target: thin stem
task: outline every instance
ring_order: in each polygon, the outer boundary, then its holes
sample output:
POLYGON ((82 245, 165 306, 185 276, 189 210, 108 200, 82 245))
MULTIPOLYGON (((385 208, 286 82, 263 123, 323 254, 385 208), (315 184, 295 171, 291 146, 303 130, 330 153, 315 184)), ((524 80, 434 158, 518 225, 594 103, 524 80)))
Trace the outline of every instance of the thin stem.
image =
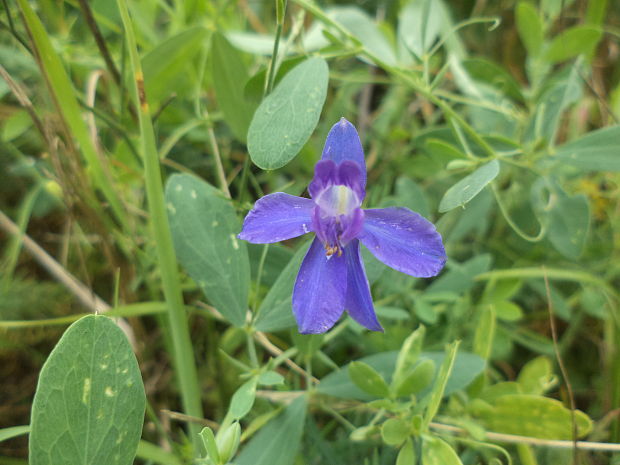
POLYGON ((250 327, 246 331, 246 339, 251 362, 253 368, 258 368, 260 365, 258 360, 256 348, 255 343, 253 336, 253 331, 250 327))
POLYGON ((270 93, 273 89, 275 80, 277 56, 282 32, 287 0, 276 0, 276 8, 277 24, 273 50, 267 77, 266 95, 270 93))
MULTIPOLYGON (((548 308, 550 326, 554 350, 557 362, 565 382, 571 408, 572 440, 574 445, 573 450, 573 463, 577 465, 577 440, 578 436, 575 411, 576 407, 572 385, 568 376, 568 372, 563 361, 559 348, 555 318, 553 310, 553 303, 551 298, 551 294, 548 277, 545 275, 544 279, 545 285, 548 308)), ((545 269, 543 265, 543 270, 545 269)))
MULTIPOLYGON (((576 445, 572 440, 564 440, 542 439, 531 437, 486 431, 484 436, 489 440, 502 443, 521 444, 527 444, 535 446, 539 446, 555 448, 570 449, 576 445)), ((607 443, 584 441, 576 441, 577 449, 599 451, 607 451, 620 452, 620 444, 614 443, 607 443)), ((433 430, 458 434, 468 434, 466 430, 462 428, 446 424, 431 422, 429 426, 433 430)))
POLYGON ((269 248, 269 244, 265 244, 262 251, 257 272, 255 294, 256 296, 254 304, 253 313, 253 319, 256 320, 258 313, 258 308, 259 296, 258 298, 264 266, 269 248))
POLYGON ((215 162, 217 175, 220 185, 220 187, 226 197, 230 200, 231 196, 226 177, 219 149, 208 112, 206 108, 203 109, 206 119, 206 125, 207 129, 208 137, 213 154, 215 162))
POLYGON ((503 216, 506 221, 513 230, 522 238, 527 241, 532 242, 537 242, 541 241, 544 237, 546 233, 546 225, 541 224, 539 233, 535 236, 529 235, 522 230, 512 219, 509 214, 497 190, 496 184, 493 181, 491 184, 492 190, 498 205, 503 216))
MULTIPOLYGON (((124 28, 131 65, 134 75, 131 88, 132 97, 139 107, 138 113, 145 173, 146 191, 151 222, 152 233, 156 247, 165 300, 168 304, 168 316, 174 353, 173 354, 184 410, 187 415, 199 418, 203 417, 202 405, 194 355, 185 311, 176 258, 166 211, 159 160, 149 108, 144 91, 144 83, 141 65, 126 0, 117 0, 124 28)), ((200 451, 199 425, 189 423, 189 431, 195 454, 200 451)))

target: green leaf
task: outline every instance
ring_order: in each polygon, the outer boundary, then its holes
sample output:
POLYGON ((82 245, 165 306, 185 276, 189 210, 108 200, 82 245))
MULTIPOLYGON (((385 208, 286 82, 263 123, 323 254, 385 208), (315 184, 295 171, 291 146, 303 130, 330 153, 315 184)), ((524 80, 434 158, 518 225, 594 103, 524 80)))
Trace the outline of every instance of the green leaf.
POLYGON ((451 373, 455 362, 460 342, 456 341, 446 347, 446 355, 441 365, 430 395, 428 405, 424 413, 424 425, 427 426, 433 419, 437 413, 442 399, 451 373))
POLYGON ((232 397, 229 409, 229 414, 233 419, 238 420, 244 417, 251 409, 254 403, 256 395, 256 389, 259 378, 253 377, 238 388, 232 397))
POLYGON ((316 127, 326 96, 329 75, 327 64, 324 59, 315 57, 307 60, 293 68, 261 103, 253 116, 248 133, 248 150, 253 162, 262 169, 269 170, 279 168, 290 162, 305 144, 316 127))
POLYGON ((544 40, 544 33, 542 19, 536 8, 530 3, 526 1, 521 1, 517 6, 515 12, 515 19, 520 38, 529 55, 535 56, 539 54, 544 40))
MULTIPOLYGON (((572 412, 557 400, 538 396, 513 394, 498 397, 488 404, 482 403, 474 403, 469 410, 473 415, 479 419, 488 430, 501 433, 527 436, 544 439, 568 440, 572 438, 572 412)), ((588 416, 579 410, 575 410, 575 419, 577 427, 577 436, 582 437, 588 434, 592 428, 592 422, 588 416)))
POLYGON ((389 389, 387 384, 380 374, 370 366, 363 362, 357 361, 355 362, 351 362, 348 367, 348 372, 351 379, 355 384, 358 387, 365 392, 376 397, 389 397, 389 389))
POLYGON ((398 31, 399 58, 406 63, 412 61, 406 58, 410 58, 412 52, 418 59, 422 59, 424 54, 432 47, 442 31, 442 29, 448 32, 444 19, 443 5, 439 1, 433 0, 416 0, 408 2, 402 9, 399 16, 398 31))
POLYGON ((526 139, 532 141, 536 141, 540 138, 545 139, 548 143, 554 142, 561 117, 565 110, 580 99, 582 91, 583 80, 580 75, 580 70, 581 64, 577 61, 574 65, 560 73, 558 77, 548 85, 536 103, 536 109, 526 133, 526 139))
POLYGON ((106 316, 91 315, 83 318, 69 327, 51 353, 41 371, 32 409, 30 443, 30 461, 31 465, 82 464, 131 464, 136 454, 136 449, 141 435, 145 409, 145 395, 139 368, 131 347, 122 331, 106 316))
POLYGON ((235 461, 235 465, 289 465, 293 463, 301 442, 302 433, 305 421, 307 406, 306 395, 299 397, 288 406, 282 414, 262 428, 243 449, 235 461))
POLYGON ((410 433, 410 426, 405 420, 398 418, 390 418, 381 425, 381 435, 384 442, 388 445, 397 446, 401 444, 406 440, 410 433))
POLYGON ((424 436, 422 444, 422 463, 425 465, 462 465, 462 462, 452 447, 440 438, 432 436, 424 436))
POLYGON ((206 427, 201 430, 200 435, 204 446, 207 453, 206 457, 212 460, 217 465, 220 461, 219 453, 216 442, 214 434, 211 428, 206 427))
POLYGON ((502 301, 492 304, 494 308, 497 318, 501 320, 506 321, 512 322, 520 320, 523 316, 523 312, 521 308, 513 302, 507 301, 502 301))
POLYGON ((593 51, 601 37, 601 29, 590 26, 576 26, 565 30, 555 37, 549 45, 543 56, 543 59, 551 63, 556 63, 570 59, 582 54, 590 55, 593 51))
POLYGON ((249 262, 245 243, 236 237, 241 228, 235 211, 230 202, 214 187, 194 176, 185 174, 175 174, 168 180, 166 187, 166 200, 171 229, 178 259, 186 271, 199 285, 207 297, 224 317, 237 326, 242 326, 245 321, 250 280, 249 262))
POLYGON ((522 393, 536 395, 542 395, 557 384, 557 378, 553 373, 551 360, 545 356, 540 356, 526 363, 520 372, 517 381, 521 387, 522 393))
MULTIPOLYGON (((461 352, 457 354, 453 369, 449 377, 444 392, 445 397, 457 391, 465 388, 484 370, 485 361, 478 356, 470 353, 461 352)), ((375 398, 362 390, 353 383, 345 367, 324 377, 318 387, 318 391, 335 397, 367 401, 375 398)), ((391 351, 374 354, 360 359, 359 361, 366 363, 379 373, 387 382, 391 382, 396 363, 398 352, 391 351)), ((420 360, 431 359, 437 367, 443 363, 446 355, 442 352, 421 352, 420 360)))
POLYGON ((395 53, 390 43, 375 22, 369 15, 359 8, 355 6, 342 6, 340 7, 334 7, 329 9, 329 16, 339 23, 354 36, 359 40, 364 47, 366 49, 375 55, 386 64, 393 65, 396 63, 395 53))
POLYGON ((410 438, 405 443, 401 448, 397 456, 396 465, 416 465, 416 457, 413 442, 410 438))
POLYGON ((395 387, 395 393, 397 397, 403 397, 418 393, 428 387, 434 378, 435 372, 435 364, 433 360, 425 359, 418 364, 405 376, 402 379, 395 387))
POLYGON ((499 163, 496 159, 484 165, 483 165, 454 185, 446 192, 440 203, 439 208, 439 212, 445 212, 464 205, 471 200, 490 182, 499 174, 499 163))
POLYGON ((496 325, 496 317, 495 310, 493 305, 484 305, 478 320, 474 337, 474 353, 486 360, 488 360, 492 351, 496 325))
POLYGON ((302 261, 308 249, 310 242, 300 247, 280 274, 275 283, 271 288, 263 300, 258 310, 258 314, 255 321, 255 326, 257 330, 265 332, 271 332, 287 328, 295 325, 295 321, 292 311, 292 294, 295 281, 302 261))
POLYGON ((572 196, 558 194, 557 202, 549 212, 549 220, 548 235, 549 239, 558 252, 568 258, 575 260, 580 256, 587 239, 588 233, 590 226, 590 207, 588 200, 584 193, 572 196))
POLYGON ((422 350, 426 329, 422 324, 417 329, 412 332, 405 340, 402 345, 397 357, 395 369, 393 375, 393 380, 397 382, 415 365, 419 358, 422 350))
POLYGON ((236 137, 242 142, 246 141, 247 133, 255 108, 244 95, 244 89, 249 77, 245 65, 236 48, 232 46, 222 34, 216 32, 212 38, 211 61, 211 70, 214 88, 218 104, 227 123, 236 137))
POLYGON ((536 214, 541 218, 541 222, 547 225, 547 237, 558 252, 570 259, 576 260, 580 255, 586 242, 590 219, 588 198, 583 194, 579 194, 572 196, 567 195, 557 183, 552 181, 548 183, 542 178, 532 186, 532 194, 531 201, 536 214), (549 197, 548 201, 542 197, 545 189, 549 190, 549 197))
POLYGON ((207 29, 203 27, 192 27, 161 42, 142 58, 146 97, 150 104, 154 106, 172 94, 183 94, 185 89, 193 89, 188 78, 190 68, 195 62, 194 58, 202 48, 208 33, 207 29))
POLYGON ((279 385, 284 383, 284 377, 279 373, 275 371, 270 370, 260 374, 258 381, 259 384, 269 386, 275 385, 279 385))
POLYGON ((580 138, 560 146, 557 150, 556 157, 559 161, 579 168, 585 171, 612 171, 616 172, 620 171, 620 126, 613 126, 591 132, 580 138))

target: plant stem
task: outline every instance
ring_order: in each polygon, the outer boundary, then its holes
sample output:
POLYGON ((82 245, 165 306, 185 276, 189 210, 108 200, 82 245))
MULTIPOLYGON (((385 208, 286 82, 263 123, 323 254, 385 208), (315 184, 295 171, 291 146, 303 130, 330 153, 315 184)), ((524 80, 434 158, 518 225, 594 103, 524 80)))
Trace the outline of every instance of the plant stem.
POLYGON ((265 95, 269 94, 273 89, 275 78, 277 57, 282 30, 283 28, 284 16, 287 0, 276 0, 276 10, 277 22, 276 33, 270 66, 269 69, 267 79, 267 85, 265 95))
MULTIPOLYGON (((125 31, 130 61, 134 76, 131 92, 133 99, 138 105, 138 111, 145 176, 146 190, 153 237, 156 247, 164 294, 168 307, 168 317, 173 345, 173 356, 175 363, 184 412, 190 416, 202 418, 203 414, 195 361, 183 300, 175 253, 166 210, 158 154, 155 143, 155 138, 148 105, 144 91, 144 80, 126 0, 117 0, 125 31)), ((200 449, 199 426, 190 422, 189 427, 190 437, 197 453, 200 449)))

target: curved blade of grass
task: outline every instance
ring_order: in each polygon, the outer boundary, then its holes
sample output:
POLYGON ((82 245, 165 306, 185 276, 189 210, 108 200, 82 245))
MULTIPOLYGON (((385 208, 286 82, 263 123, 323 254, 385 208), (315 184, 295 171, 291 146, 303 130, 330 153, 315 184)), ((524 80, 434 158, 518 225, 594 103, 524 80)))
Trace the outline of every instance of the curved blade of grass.
MULTIPOLYGON (((158 154, 150 113, 144 90, 144 80, 133 28, 125 0, 117 0, 123 24, 134 78, 130 89, 133 100, 139 108, 138 112, 142 155, 145 171, 146 192, 153 236, 156 247, 164 294, 168 307, 168 317, 173 345, 173 357, 177 374, 184 412, 190 416, 201 418, 203 417, 195 360, 184 307, 177 262, 165 205, 158 154)), ((199 426, 190 422, 189 429, 191 438, 196 452, 200 450, 199 426)))

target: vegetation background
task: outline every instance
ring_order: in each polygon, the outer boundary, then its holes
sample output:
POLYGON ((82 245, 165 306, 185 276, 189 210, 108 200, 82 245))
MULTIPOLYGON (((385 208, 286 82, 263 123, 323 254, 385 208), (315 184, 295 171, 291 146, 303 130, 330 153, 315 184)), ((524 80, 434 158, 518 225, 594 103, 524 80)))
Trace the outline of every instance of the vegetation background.
MULTIPOLYGON (((68 325, 87 313, 113 311, 135 350, 147 400, 144 429, 139 408, 135 442, 122 443, 130 464, 140 435, 136 463, 343 464, 498 464, 620 463, 609 443, 620 443, 620 323, 619 319, 620 249, 620 2, 603 0, 473 1, 421 0, 343 2, 188 0, 2 0, 0 19, 0 232, 2 239, 0 293, 0 464, 27 464, 29 423, 39 371, 68 325), (365 258, 383 333, 368 333, 346 318, 325 336, 299 336, 290 313, 290 291, 306 242, 300 240, 264 247, 235 242, 242 218, 258 197, 270 192, 304 193, 329 128, 343 115, 357 126, 365 149, 369 176, 366 206, 407 206, 435 222, 444 239, 450 262, 438 279, 418 281, 365 258), (264 116, 268 96, 282 105, 278 117, 258 131, 252 120, 264 116), (203 425, 219 432, 216 443, 196 440, 203 425), (572 448, 577 438, 595 443, 586 451, 572 448), (176 195, 195 188, 200 204, 176 195), (310 105, 309 93, 318 88, 318 104, 310 105), (294 145, 283 142, 292 130, 294 145)), ((72 432, 71 407, 58 404, 67 429, 72 432)), ((32 428, 44 414, 34 407, 32 428)), ((33 435, 43 451, 52 445, 33 435)), ((113 463, 95 455, 90 463, 113 463)), ((66 378, 59 391, 72 389, 66 378)))

